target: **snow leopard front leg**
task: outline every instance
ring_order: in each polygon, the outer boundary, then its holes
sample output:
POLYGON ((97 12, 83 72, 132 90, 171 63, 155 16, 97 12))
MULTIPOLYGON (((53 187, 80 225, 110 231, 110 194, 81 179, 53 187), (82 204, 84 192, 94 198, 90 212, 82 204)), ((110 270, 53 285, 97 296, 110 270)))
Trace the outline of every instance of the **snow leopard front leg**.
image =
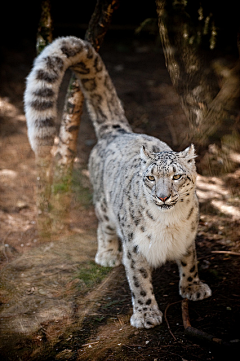
POLYGON ((195 301, 204 299, 208 297, 212 294, 211 290, 208 285, 200 281, 198 274, 197 259, 195 247, 195 241, 187 250, 186 254, 179 260, 177 261, 179 269, 180 276, 179 291, 180 295, 184 298, 188 298, 190 300, 195 301))
POLYGON ((151 328, 162 323, 162 313, 159 309, 153 292, 151 272, 150 266, 144 256, 140 254, 138 250, 138 246, 132 244, 129 240, 123 244, 123 261, 132 296, 133 314, 130 320, 131 325, 137 328, 151 328))

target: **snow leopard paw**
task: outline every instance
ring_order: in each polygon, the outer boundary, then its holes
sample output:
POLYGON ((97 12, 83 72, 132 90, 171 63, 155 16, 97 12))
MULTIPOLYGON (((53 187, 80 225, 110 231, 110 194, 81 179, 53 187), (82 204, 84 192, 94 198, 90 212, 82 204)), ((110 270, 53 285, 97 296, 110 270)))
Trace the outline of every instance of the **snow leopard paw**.
POLYGON ((131 317, 130 322, 133 327, 140 328, 146 328, 148 329, 156 326, 162 323, 162 312, 158 309, 154 309, 150 308, 146 311, 140 310, 133 313, 131 317))
POLYGON ((185 286, 180 285, 180 292, 179 292, 182 297, 194 301, 202 300, 211 296, 212 294, 212 292, 209 286, 206 284, 200 281, 196 284, 188 284, 188 285, 184 287, 185 286))
POLYGON ((97 252, 96 256, 95 257, 95 262, 100 265, 106 267, 114 267, 119 266, 122 262, 122 254, 123 253, 110 250, 109 251, 97 252))

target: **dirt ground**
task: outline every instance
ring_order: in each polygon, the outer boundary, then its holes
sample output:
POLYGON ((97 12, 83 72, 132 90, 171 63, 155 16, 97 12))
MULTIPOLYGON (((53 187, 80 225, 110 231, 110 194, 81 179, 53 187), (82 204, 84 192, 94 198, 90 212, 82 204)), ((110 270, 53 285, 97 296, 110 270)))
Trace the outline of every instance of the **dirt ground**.
MULTIPOLYGON (((59 360, 172 360, 233 360, 239 356, 239 348, 236 354, 240 339, 239 325, 240 319, 240 285, 239 281, 240 261, 240 201, 239 197, 240 153, 231 154, 236 166, 232 172, 218 176, 209 175, 209 169, 203 169, 198 178, 198 192, 201 208, 201 215, 197 241, 200 277, 209 284, 213 292, 212 298, 189 304, 192 326, 230 343, 230 347, 214 346, 198 339, 191 339, 185 335, 181 313, 181 298, 178 294, 178 274, 176 265, 172 263, 154 271, 153 281, 156 297, 164 316, 162 325, 150 330, 137 330, 130 326, 131 306, 130 294, 123 266, 112 269, 105 269, 94 264, 94 257, 96 250, 96 230, 97 224, 91 199, 91 189, 88 178, 87 165, 89 153, 96 141, 92 126, 85 111, 81 121, 77 155, 75 161, 71 199, 70 220, 62 220, 62 224, 68 222, 68 231, 58 223, 59 231, 42 240, 37 230, 36 187, 36 172, 34 155, 29 146, 22 99, 25 85, 25 78, 30 70, 35 50, 32 44, 26 41, 17 48, 2 47, 0 102, 0 216, 1 229, 0 242, 1 277, 0 292, 0 360, 42 360, 46 361, 59 360)), ((188 124, 166 70, 162 50, 154 38, 142 40, 128 36, 123 41, 121 37, 116 41, 106 40, 102 48, 101 54, 109 70, 134 131, 153 135, 168 143, 175 150, 180 150, 189 144, 188 124)))

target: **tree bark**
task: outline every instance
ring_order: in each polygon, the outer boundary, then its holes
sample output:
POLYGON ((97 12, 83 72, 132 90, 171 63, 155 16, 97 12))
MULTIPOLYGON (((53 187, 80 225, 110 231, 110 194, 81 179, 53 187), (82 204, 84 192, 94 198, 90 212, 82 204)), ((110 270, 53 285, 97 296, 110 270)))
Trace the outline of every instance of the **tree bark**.
POLYGON ((41 53, 45 46, 52 42, 52 32, 53 28, 52 28, 51 7, 50 0, 43 0, 41 4, 41 13, 37 34, 37 39, 36 43, 37 55, 41 53))
POLYGON ((101 45, 104 39, 106 33, 111 23, 113 12, 118 9, 119 5, 119 0, 98 0, 93 14, 89 23, 88 28, 86 32, 85 39, 92 44, 96 51, 99 51, 101 45))

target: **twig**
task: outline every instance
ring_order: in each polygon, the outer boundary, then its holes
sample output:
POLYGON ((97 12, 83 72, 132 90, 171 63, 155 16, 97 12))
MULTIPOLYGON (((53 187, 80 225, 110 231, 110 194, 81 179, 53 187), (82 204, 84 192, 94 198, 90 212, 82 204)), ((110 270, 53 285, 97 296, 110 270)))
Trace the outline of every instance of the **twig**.
POLYGON ((169 307, 182 301, 178 301, 173 303, 167 305, 167 306, 164 312, 164 317, 167 324, 168 329, 170 333, 176 342, 176 338, 172 332, 167 318, 167 311, 169 307))
POLYGON ((85 344, 81 345, 83 346, 81 347, 90 346, 94 344, 98 344, 100 342, 98 341, 94 342, 92 342, 85 344))
POLYGON ((233 255, 240 256, 240 253, 239 252, 229 251, 211 251, 211 253, 220 254, 228 254, 233 255))
POLYGON ((124 324, 121 319, 120 316, 119 318, 117 314, 117 318, 119 322, 121 327, 124 325, 124 324))

